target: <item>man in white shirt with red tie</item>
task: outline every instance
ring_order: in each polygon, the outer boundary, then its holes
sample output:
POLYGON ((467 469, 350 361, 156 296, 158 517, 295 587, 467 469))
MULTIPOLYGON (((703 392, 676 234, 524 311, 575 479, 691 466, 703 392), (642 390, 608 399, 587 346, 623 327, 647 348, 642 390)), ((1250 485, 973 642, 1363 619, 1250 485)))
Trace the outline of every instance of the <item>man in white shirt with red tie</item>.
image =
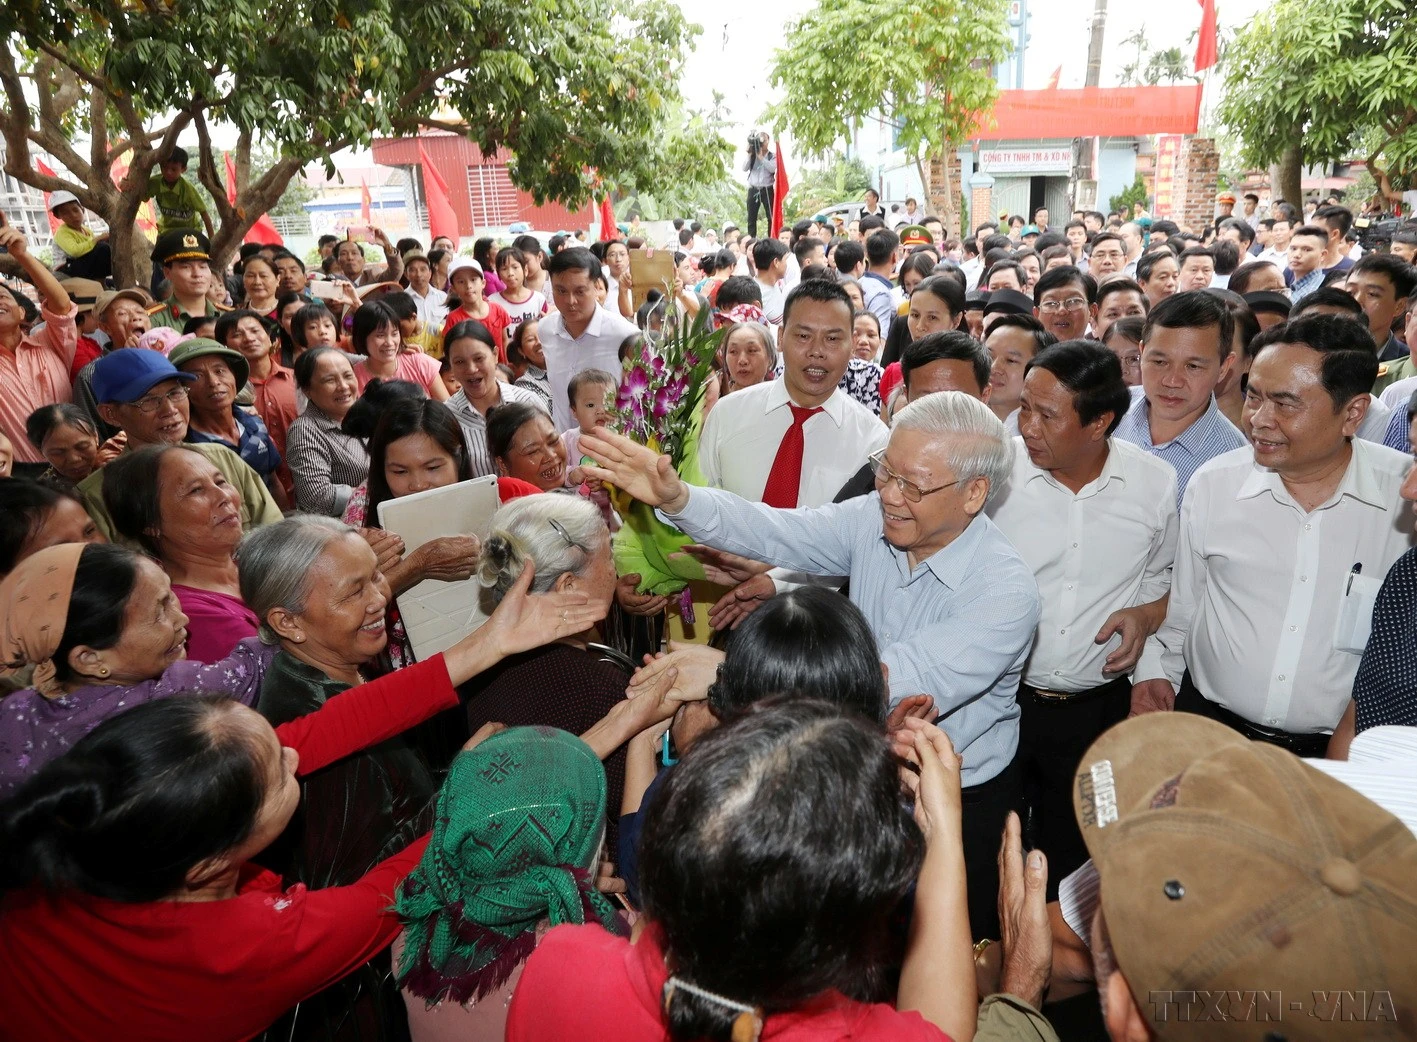
MULTIPOLYGON (((831 280, 809 280, 800 283, 786 296, 778 341, 784 364, 783 377, 730 393, 717 403, 704 424, 698 461, 708 484, 731 491, 742 498, 782 508, 828 505, 844 483, 888 440, 889 431, 876 415, 838 388, 852 353, 852 302, 840 285, 831 280)), ((710 612, 715 626, 731 625, 777 591, 779 582, 803 581, 790 573, 777 571, 754 576, 742 583, 710 612)))

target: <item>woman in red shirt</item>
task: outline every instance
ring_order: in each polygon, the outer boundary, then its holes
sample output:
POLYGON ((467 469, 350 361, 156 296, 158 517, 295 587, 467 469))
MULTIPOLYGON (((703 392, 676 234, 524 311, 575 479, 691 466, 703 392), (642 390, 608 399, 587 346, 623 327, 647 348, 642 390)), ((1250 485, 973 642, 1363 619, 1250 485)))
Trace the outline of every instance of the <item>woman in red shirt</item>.
POLYGON ((203 697, 151 702, 111 718, 35 774, 0 811, 0 1008, 5 1010, 0 1037, 22 1039, 245 1040, 258 1034, 283 1011, 338 979, 391 942, 400 925, 390 910, 397 882, 419 861, 426 838, 385 860, 352 885, 313 891, 299 885, 284 890, 279 877, 249 861, 281 834, 300 801, 298 779, 458 704, 454 687, 508 655, 584 630, 605 611, 580 594, 526 595, 535 568, 530 565, 487 624, 444 654, 333 698, 318 711, 274 729, 255 711, 226 699, 203 697))

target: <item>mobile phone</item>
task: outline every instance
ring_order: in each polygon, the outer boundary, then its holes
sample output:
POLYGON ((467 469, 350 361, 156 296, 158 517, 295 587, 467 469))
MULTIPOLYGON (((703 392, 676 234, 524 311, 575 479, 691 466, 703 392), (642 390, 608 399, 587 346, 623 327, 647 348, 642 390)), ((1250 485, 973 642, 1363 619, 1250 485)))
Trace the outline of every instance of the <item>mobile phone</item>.
POLYGON ((347 235, 348 241, 353 241, 363 243, 373 243, 377 241, 371 226, 351 226, 348 230, 347 235))
POLYGON ((340 285, 330 280, 312 280, 307 283, 309 292, 313 297, 323 300, 336 300, 343 301, 345 297, 340 285))
POLYGON ((666 767, 677 764, 678 758, 674 754, 673 744, 670 732, 666 730, 662 737, 661 762, 666 767))

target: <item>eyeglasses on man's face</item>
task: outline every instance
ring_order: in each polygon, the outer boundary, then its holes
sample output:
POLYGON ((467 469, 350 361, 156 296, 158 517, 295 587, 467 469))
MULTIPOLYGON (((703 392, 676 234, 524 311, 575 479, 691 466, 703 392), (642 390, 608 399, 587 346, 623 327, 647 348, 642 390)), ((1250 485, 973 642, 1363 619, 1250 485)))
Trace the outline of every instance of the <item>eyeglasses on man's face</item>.
POLYGON ((168 405, 175 409, 180 408, 181 403, 189 397, 188 387, 180 386, 163 395, 147 396, 129 404, 143 413, 149 415, 153 415, 160 411, 164 405, 168 405))
POLYGON ((1087 300, 1083 297, 1070 297, 1062 301, 1054 300, 1043 301, 1038 306, 1039 312, 1055 314, 1063 310, 1071 312, 1083 310, 1087 305, 1087 300))
POLYGON ((917 484, 893 471, 884 460, 885 450, 883 449, 870 456, 869 460, 873 467, 876 484, 882 486, 893 480, 902 494, 908 501, 918 503, 926 496, 959 484, 962 478, 933 488, 923 489, 917 484))

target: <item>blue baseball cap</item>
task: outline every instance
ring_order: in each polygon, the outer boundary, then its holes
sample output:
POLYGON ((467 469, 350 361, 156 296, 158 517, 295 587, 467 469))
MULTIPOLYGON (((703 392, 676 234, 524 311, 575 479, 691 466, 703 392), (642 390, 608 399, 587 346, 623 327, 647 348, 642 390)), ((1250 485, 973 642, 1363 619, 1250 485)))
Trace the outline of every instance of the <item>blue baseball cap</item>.
POLYGON ((139 399, 157 384, 170 380, 177 380, 188 383, 196 381, 196 375, 179 371, 166 357, 157 351, 140 348, 125 348, 112 351, 98 360, 93 371, 91 385, 97 403, 130 403, 139 399))

